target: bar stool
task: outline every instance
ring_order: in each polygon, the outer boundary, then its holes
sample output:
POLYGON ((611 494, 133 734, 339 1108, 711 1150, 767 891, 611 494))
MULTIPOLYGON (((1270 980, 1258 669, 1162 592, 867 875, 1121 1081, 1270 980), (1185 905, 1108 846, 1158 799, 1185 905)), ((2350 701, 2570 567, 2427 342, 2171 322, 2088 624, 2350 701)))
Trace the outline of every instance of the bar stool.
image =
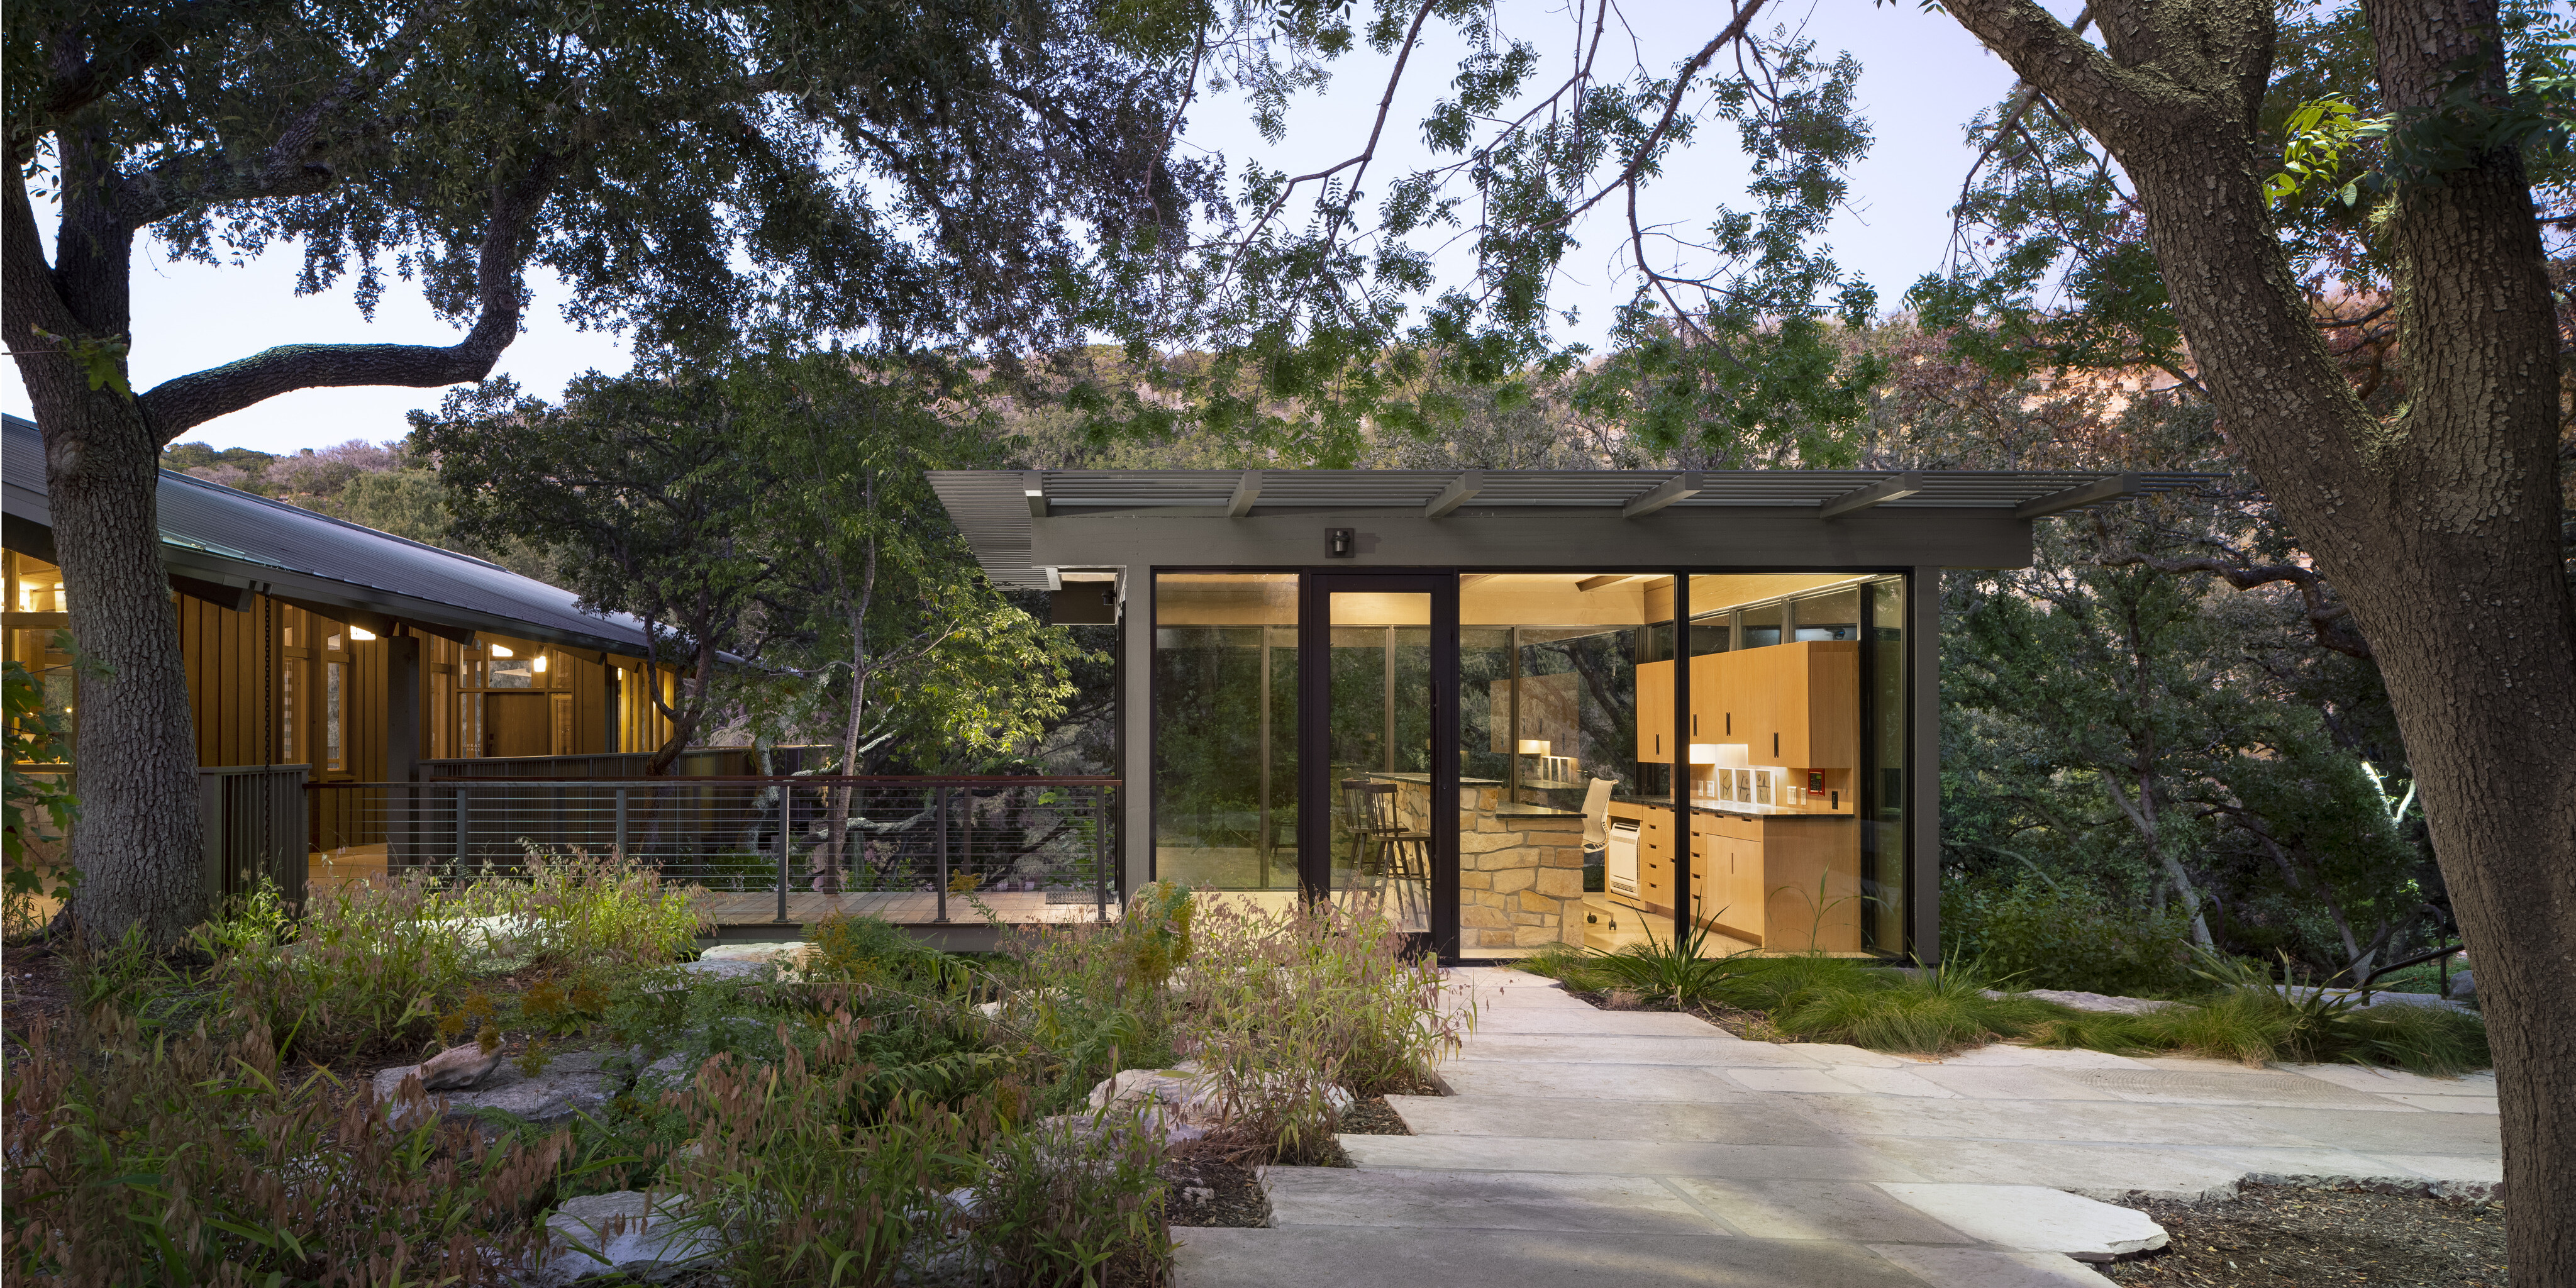
POLYGON ((1427 924, 1427 899, 1430 877, 1430 833, 1405 829, 1397 811, 1398 787, 1394 783, 1362 778, 1341 780, 1341 827, 1352 837, 1352 867, 1383 903, 1392 883, 1396 910, 1403 925, 1427 924))

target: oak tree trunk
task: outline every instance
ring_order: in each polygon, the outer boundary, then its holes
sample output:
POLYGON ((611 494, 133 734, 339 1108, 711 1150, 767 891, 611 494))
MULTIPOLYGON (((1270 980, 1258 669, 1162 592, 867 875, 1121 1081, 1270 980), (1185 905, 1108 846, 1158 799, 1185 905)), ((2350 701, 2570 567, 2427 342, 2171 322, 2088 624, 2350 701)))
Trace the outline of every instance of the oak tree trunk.
MULTIPOLYGON (((2326 351, 2261 193, 2268 160, 2255 128, 2276 37, 2270 0, 2138 0, 2094 6, 2106 49, 2094 49, 2026 0, 1952 0, 1951 13, 2110 149, 2135 184, 2165 283, 2230 440, 2352 609, 2382 669, 2450 894, 2475 962, 2498 1073, 2512 1277, 2523 1288, 2576 1286, 2576 984, 2576 622, 2560 557, 2558 342, 2539 231, 2518 155, 2492 151, 2432 182, 2400 185, 2383 233, 2396 265, 2396 311, 2408 404, 2384 420, 2365 410, 2326 351)), ((2386 106, 2400 113, 2437 107, 2455 66, 2485 66, 2488 86, 2502 80, 2493 0, 2366 0, 2386 106)))
POLYGON ((67 184, 55 265, 44 263, 23 176, 12 176, 6 195, 6 331, 43 437, 54 546, 81 668, 74 714, 74 789, 81 803, 65 859, 80 876, 65 909, 72 928, 94 939, 114 940, 136 926, 156 949, 172 948, 206 913, 195 788, 196 751, 176 614, 162 557, 156 512, 160 442, 138 400, 99 377, 125 368, 119 345, 129 330, 128 262, 133 234, 67 184))

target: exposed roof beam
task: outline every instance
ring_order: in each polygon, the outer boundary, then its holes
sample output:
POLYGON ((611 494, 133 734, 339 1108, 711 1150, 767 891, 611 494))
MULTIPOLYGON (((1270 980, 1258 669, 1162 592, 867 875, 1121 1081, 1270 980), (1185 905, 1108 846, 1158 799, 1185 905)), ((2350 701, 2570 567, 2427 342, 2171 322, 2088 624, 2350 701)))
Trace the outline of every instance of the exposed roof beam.
POLYGON ((1425 518, 1441 518, 1458 509, 1482 490, 1485 482, 1485 471, 1481 469, 1469 469, 1461 472, 1453 478, 1443 492, 1425 507, 1424 514, 1425 518))
POLYGON ((1241 472, 1227 509, 1227 517, 1246 517, 1257 501, 1263 487, 1263 470, 1248 469, 1241 472))
POLYGON ((1682 499, 1695 495, 1703 489, 1701 472, 1685 471, 1665 481, 1653 489, 1627 503, 1620 512, 1623 519, 1633 519, 1654 513, 1682 499))
POLYGON ((1586 593, 1618 585, 1634 579, 1634 574, 1610 574, 1585 578, 1576 582, 1577 591, 1586 593))
POLYGON ((1920 472, 1908 471, 1819 503, 1818 513, 1820 519, 1828 520, 1894 500, 1914 495, 1925 488, 1920 472))
POLYGON ((2144 490, 2143 480, 2137 473, 2123 473, 2100 479, 2094 482, 2033 499, 2018 506, 2014 512, 2016 518, 2027 520, 2048 516, 2100 502, 2137 494, 2144 490))
POLYGON ((1035 470, 1021 471, 1022 490, 1027 498, 1029 513, 1032 518, 1042 518, 1048 515, 1048 505, 1044 485, 1043 472, 1035 470))

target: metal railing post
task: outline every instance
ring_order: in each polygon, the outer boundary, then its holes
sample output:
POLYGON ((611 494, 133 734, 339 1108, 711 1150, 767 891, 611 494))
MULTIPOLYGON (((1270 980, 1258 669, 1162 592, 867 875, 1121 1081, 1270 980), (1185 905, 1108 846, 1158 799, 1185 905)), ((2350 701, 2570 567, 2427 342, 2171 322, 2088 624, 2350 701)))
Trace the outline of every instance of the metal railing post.
POLYGON ((779 797, 778 876, 776 902, 776 921, 783 923, 788 920, 788 895, 792 849, 792 784, 782 783, 778 785, 779 797))
POLYGON ((455 870, 450 879, 462 879, 468 870, 469 844, 469 816, 468 789, 461 785, 456 788, 455 823, 456 837, 455 870))
POLYGON ((1096 786, 1091 790, 1094 798, 1093 855, 1095 886, 1096 919, 1099 924, 1106 924, 1107 884, 1107 862, 1108 788, 1096 786))
POLYGON ((949 920, 947 901, 949 874, 948 828, 949 824, 949 789, 944 785, 935 789, 936 826, 935 831, 936 857, 936 921, 944 923, 949 920))
POLYGON ((628 810, 628 791, 622 786, 615 789, 614 853, 621 858, 626 857, 628 810))

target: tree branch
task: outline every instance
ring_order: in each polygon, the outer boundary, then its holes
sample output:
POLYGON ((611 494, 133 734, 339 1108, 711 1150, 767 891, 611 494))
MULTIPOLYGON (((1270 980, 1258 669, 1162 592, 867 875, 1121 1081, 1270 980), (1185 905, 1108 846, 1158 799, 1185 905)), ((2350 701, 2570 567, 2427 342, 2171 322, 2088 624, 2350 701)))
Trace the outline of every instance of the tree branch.
POLYGON ((2236 589, 2247 590, 2268 584, 2289 583, 2296 587, 2319 646, 2360 659, 2372 659, 2372 648, 2351 621, 2349 607, 2331 597, 2331 588, 2314 569, 2295 564, 2247 566, 2208 556, 2180 559, 2161 559, 2130 552, 2107 555, 2095 561, 2100 567, 2143 566, 2168 574, 2209 573, 2219 576, 2236 589))
POLYGON ((563 159, 543 153, 523 180, 496 192, 478 255, 479 318, 463 340, 452 346, 385 344, 323 344, 278 346, 229 364, 168 380, 141 397, 145 418, 164 445, 202 422, 297 389, 370 385, 429 387, 482 379, 518 334, 522 307, 525 234, 542 208, 563 159))
POLYGON ((2103 114, 2139 105, 2145 86, 2138 73, 2122 67, 2032 0, 1955 0, 1947 8, 1962 25, 2009 64, 2036 95, 2073 105, 2089 127, 2103 114))
POLYGON ((38 139, 58 128, 64 120, 100 100, 128 80, 153 66, 189 37, 224 26, 237 18, 234 0, 194 0, 162 15, 157 22, 131 33, 108 31, 96 42, 102 47, 68 75, 57 79, 39 108, 24 122, 12 125, 10 141, 12 160, 23 166, 32 156, 38 139))

